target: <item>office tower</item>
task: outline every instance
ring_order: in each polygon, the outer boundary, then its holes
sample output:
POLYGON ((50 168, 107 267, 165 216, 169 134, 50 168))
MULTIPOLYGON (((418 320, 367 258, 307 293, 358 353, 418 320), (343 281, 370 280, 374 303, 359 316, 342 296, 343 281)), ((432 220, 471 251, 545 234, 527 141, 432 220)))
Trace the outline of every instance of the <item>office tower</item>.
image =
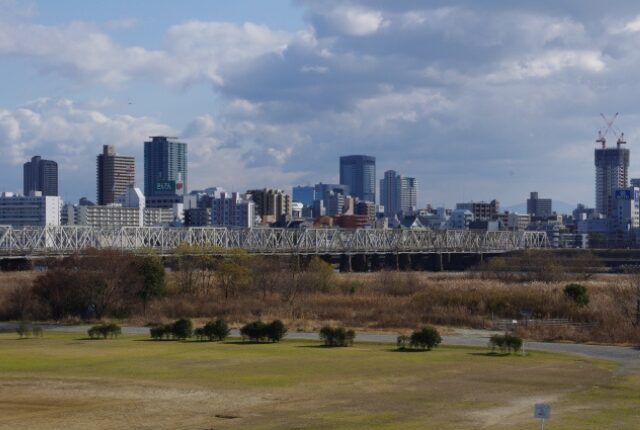
POLYGON ((177 138, 162 136, 152 136, 150 141, 144 142, 144 193, 147 200, 147 207, 170 208, 176 203, 181 203, 188 187, 187 160, 187 144, 176 140, 177 138))
POLYGON ((376 161, 375 157, 363 155, 353 155, 349 156, 344 156, 340 157, 340 183, 349 186, 351 192, 351 196, 356 197, 361 200, 375 202, 376 186, 376 161))
POLYGON ((380 180, 380 204, 384 206, 384 212, 386 217, 391 217, 399 213, 407 215, 412 214, 417 208, 417 189, 418 183, 416 178, 397 175, 394 170, 385 171, 384 178, 380 180))
POLYGON ((292 200, 290 195, 283 190, 275 189, 266 189, 248 190, 246 194, 251 197, 252 200, 255 204, 255 213, 261 217, 263 223, 273 223, 279 220, 282 215, 291 215, 292 209, 292 200))
POLYGON ((616 208, 615 193, 615 189, 626 188, 628 185, 628 173, 630 154, 629 150, 618 146, 614 148, 595 148, 596 185, 596 212, 604 215, 607 217, 613 216, 616 208))
POLYGON ((397 180, 399 199, 399 208, 402 213, 406 215, 413 214, 417 209, 417 194, 418 182, 416 178, 399 175, 397 180))
POLYGON ((135 157, 117 155, 114 146, 110 145, 103 145, 103 153, 97 156, 97 205, 105 205, 115 203, 119 197, 127 193, 129 186, 134 184, 135 180, 135 157))
POLYGON ((530 197, 527 201, 527 213, 530 215, 543 218, 548 217, 552 215, 552 199, 540 199, 537 192, 531 192, 530 197))
POLYGON ((41 159, 41 156, 35 156, 28 162, 24 163, 23 168, 23 188, 24 196, 28 196, 37 191, 41 192, 42 196, 58 196, 58 164, 54 161, 41 159))

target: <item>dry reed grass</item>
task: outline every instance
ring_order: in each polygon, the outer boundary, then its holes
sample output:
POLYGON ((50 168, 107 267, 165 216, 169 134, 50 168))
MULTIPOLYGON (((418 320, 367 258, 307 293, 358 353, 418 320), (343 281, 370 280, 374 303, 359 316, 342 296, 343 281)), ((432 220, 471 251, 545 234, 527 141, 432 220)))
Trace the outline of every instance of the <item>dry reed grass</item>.
MULTIPOLYGON (((338 274, 334 276, 328 289, 311 291, 303 289, 294 297, 286 293, 288 285, 275 286, 273 292, 264 296, 260 290, 250 287, 236 296, 225 300, 218 288, 208 295, 193 295, 182 293, 175 287, 170 287, 168 296, 151 301, 143 314, 142 307, 131 315, 130 322, 140 324, 165 321, 180 317, 203 318, 224 318, 232 324, 238 325, 257 318, 269 319, 278 318, 288 322, 291 328, 303 328, 315 327, 325 322, 334 322, 357 328, 400 330, 412 329, 426 323, 448 326, 475 328, 490 328, 498 319, 520 319, 524 310, 537 319, 564 318, 584 326, 556 326, 550 327, 534 325, 519 329, 522 334, 533 339, 629 343, 640 343, 640 327, 635 326, 635 277, 625 275, 597 275, 582 283, 589 289, 590 303, 582 308, 565 297, 563 290, 568 281, 556 282, 509 282, 481 277, 473 273, 380 272, 378 273, 338 274)), ((33 279, 34 273, 0 273, 0 309, 0 319, 11 315, 7 310, 17 288, 33 279)), ((175 280, 169 275, 169 285, 173 285, 175 280)), ((283 283, 291 282, 290 277, 284 277, 283 283)))

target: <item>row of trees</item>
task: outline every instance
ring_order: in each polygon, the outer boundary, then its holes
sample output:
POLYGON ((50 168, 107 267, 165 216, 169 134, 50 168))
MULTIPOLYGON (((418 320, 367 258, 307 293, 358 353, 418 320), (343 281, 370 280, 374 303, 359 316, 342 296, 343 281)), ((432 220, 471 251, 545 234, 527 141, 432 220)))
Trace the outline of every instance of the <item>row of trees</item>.
POLYGON ((268 324, 258 320, 245 325, 239 330, 243 340, 249 340, 258 343, 266 341, 274 342, 278 342, 287 334, 287 329, 281 320, 275 320, 268 324))
POLYGON ((75 255, 47 262, 48 270, 39 275, 31 285, 16 289, 9 297, 10 302, 3 309, 9 309, 7 317, 13 319, 51 319, 58 320, 71 317, 87 319, 117 318, 128 317, 135 311, 146 315, 150 301, 167 295, 170 286, 171 294, 189 297, 203 297, 226 301, 243 296, 259 294, 262 298, 276 294, 285 301, 292 302, 307 292, 327 291, 330 287, 333 274, 332 266, 318 258, 252 256, 241 250, 227 250, 227 255, 221 257, 218 249, 193 247, 188 245, 180 245, 174 256, 163 262, 159 256, 151 253, 141 255, 115 250, 103 250, 89 249, 75 255), (165 263, 170 266, 172 275, 169 280, 165 273, 165 263))
POLYGON ((321 328, 319 335, 325 346, 330 347, 344 347, 353 345, 354 340, 356 335, 354 331, 350 329, 348 330, 343 327, 337 327, 325 326, 321 328))
POLYGON ((496 334, 491 336, 489 343, 490 348, 495 352, 496 348, 503 352, 508 352, 510 355, 512 352, 516 352, 522 349, 523 343, 523 339, 516 335, 509 333, 502 334, 504 335, 496 334))
POLYGON ((151 254, 140 256, 115 250, 99 250, 89 249, 80 254, 67 257, 61 260, 48 262, 48 270, 35 279, 31 292, 45 307, 50 318, 57 320, 71 316, 100 319, 107 316, 127 316, 130 312, 133 304, 141 304, 144 311, 149 300, 166 294, 165 271, 159 256, 151 254))
POLYGON ((88 330, 88 334, 90 338, 95 339, 103 338, 104 339, 110 338, 114 338, 118 337, 121 333, 121 327, 114 323, 101 323, 103 324, 95 325, 88 330))
POLYGON ((193 324, 191 320, 186 318, 181 318, 170 324, 153 326, 150 330, 150 335, 153 340, 167 340, 171 339, 178 340, 184 340, 193 336, 193 324))
POLYGON ((329 291, 334 273, 331 265, 315 256, 309 260, 296 256, 289 257, 275 256, 256 256, 239 249, 225 251, 223 257, 220 249, 213 247, 199 247, 186 244, 181 244, 169 262, 173 271, 177 274, 176 280, 178 291, 185 294, 207 296, 217 292, 226 300, 236 297, 240 294, 251 290, 260 294, 263 298, 277 293, 287 300, 295 300, 297 296, 306 292, 329 291))

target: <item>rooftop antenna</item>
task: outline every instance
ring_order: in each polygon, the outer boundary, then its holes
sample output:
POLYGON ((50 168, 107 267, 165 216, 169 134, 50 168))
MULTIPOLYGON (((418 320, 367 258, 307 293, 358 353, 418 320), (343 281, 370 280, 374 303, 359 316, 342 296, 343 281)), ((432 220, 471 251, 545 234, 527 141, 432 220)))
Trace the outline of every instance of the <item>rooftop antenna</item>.
MULTIPOLYGON (((604 114, 600 113, 600 117, 601 116, 605 122, 606 127, 601 128, 598 132, 598 138, 596 139, 596 143, 600 143, 602 145, 602 149, 605 149, 606 145, 606 136, 611 129, 614 128, 613 124, 619 114, 617 111, 612 118, 608 119, 604 114)), ((626 143, 623 138, 624 136, 622 132, 617 142, 618 146, 623 143, 626 143)))

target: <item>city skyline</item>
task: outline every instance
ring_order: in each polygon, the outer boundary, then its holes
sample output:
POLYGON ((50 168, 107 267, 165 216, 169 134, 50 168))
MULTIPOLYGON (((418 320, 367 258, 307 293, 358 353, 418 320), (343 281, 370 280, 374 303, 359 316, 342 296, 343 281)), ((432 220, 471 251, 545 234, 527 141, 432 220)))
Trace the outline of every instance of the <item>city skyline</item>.
MULTIPOLYGON (((6 155, 0 163, 0 182, 6 191, 20 191, 20 166, 34 154, 59 162, 59 194, 68 202, 95 195, 95 185, 78 179, 94 175, 95 156, 103 145, 114 143, 122 152, 143 160, 142 142, 150 135, 180 136, 191 148, 189 189, 219 186, 229 190, 244 190, 260 186, 291 190, 294 185, 339 182, 334 160, 345 154, 368 154, 376 157, 378 179, 385 170, 398 170, 418 179, 420 204, 453 206, 458 201, 499 199, 505 207, 523 203, 532 189, 557 201, 595 206, 593 187, 593 151, 600 123, 599 113, 621 112, 617 125, 625 132, 631 151, 640 137, 640 112, 632 103, 636 80, 627 78, 639 62, 634 43, 640 29, 640 7, 626 1, 612 9, 590 1, 574 6, 483 3, 481 8, 470 1, 434 2, 426 6, 412 2, 310 1, 240 2, 236 4, 158 2, 152 19, 142 5, 132 6, 121 2, 77 8, 78 1, 67 0, 54 4, 34 2, 0 2, 4 100, 0 107, 0 143, 6 155)), ((628 176, 640 176, 632 156, 628 176)), ((142 165, 138 163, 136 182, 142 186, 142 165)))

